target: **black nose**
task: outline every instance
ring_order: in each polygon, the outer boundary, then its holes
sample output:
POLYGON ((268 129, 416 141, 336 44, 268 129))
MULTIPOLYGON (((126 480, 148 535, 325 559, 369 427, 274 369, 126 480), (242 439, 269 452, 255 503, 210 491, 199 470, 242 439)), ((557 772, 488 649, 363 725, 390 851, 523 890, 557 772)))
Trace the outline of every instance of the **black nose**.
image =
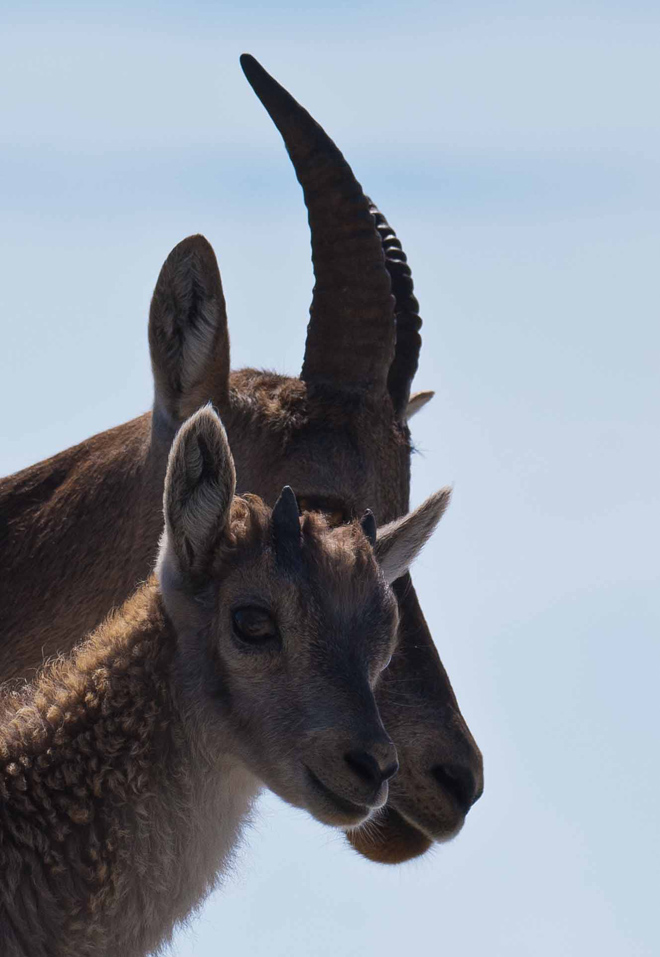
POLYGON ((434 766, 431 770, 433 776, 439 784, 455 798, 466 814, 469 809, 481 796, 483 787, 469 767, 448 764, 434 766))
POLYGON ((374 745, 366 749, 356 749, 345 753, 344 758, 351 771, 363 782, 376 789, 380 788, 383 783, 391 778, 398 770, 399 766, 394 746, 390 741, 374 745))

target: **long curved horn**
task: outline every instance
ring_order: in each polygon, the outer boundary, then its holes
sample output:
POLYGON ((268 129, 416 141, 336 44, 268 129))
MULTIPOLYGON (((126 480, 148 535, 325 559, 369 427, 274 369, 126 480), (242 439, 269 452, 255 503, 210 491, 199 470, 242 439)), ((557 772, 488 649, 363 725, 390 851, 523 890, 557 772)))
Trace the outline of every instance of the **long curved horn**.
POLYGON ((396 414, 401 418, 405 417, 413 379, 417 370, 421 343, 420 330, 422 323, 419 313, 419 303, 415 296, 411 271, 401 244, 394 231, 378 208, 370 200, 370 211, 374 217, 385 257, 386 267, 390 275, 392 292, 395 298, 396 340, 395 353, 388 377, 388 390, 391 396, 396 414))
POLYGON ((345 388, 368 388, 373 391, 385 391, 395 346, 394 303, 380 239, 375 226, 369 203, 342 154, 320 126, 250 55, 244 54, 240 60, 246 77, 280 132, 302 188, 309 216, 315 281, 305 354, 301 377, 309 383, 326 383, 345 388))

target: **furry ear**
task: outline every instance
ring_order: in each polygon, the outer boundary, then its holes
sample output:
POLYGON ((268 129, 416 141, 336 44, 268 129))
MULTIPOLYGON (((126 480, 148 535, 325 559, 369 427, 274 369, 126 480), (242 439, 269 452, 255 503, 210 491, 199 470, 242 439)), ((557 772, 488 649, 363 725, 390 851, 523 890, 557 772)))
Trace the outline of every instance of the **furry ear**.
POLYGON ((408 401, 405 413, 405 418, 407 422, 430 401, 435 396, 435 392, 431 390, 427 390, 425 391, 419 391, 412 394, 408 401))
POLYGON ((188 419, 180 429, 170 452, 165 482, 164 505, 167 539, 175 555, 180 571, 187 576, 198 576, 204 572, 213 554, 214 548, 225 531, 235 490, 236 480, 234 464, 224 428, 218 416, 211 406, 201 409, 188 419))
POLYGON ((149 322, 149 341, 152 367, 155 383, 154 422, 174 432, 183 421, 197 409, 211 401, 222 408, 228 397, 229 363, 229 344, 225 303, 216 257, 211 246, 203 236, 195 235, 185 239, 171 251, 160 272, 151 303, 149 322))
POLYGON ((406 573, 437 525, 449 504, 452 489, 445 487, 431 496, 415 510, 407 515, 379 529, 375 552, 385 578, 390 584, 406 573))

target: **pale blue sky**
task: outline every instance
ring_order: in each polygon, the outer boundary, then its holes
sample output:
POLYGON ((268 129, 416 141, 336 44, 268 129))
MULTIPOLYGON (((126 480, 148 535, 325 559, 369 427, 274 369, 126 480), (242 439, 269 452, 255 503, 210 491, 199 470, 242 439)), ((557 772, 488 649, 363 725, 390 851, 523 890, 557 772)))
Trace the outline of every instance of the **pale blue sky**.
POLYGON ((234 362, 299 372, 311 285, 307 226, 301 196, 278 135, 242 76, 237 57, 244 49, 256 55, 323 123, 402 237, 412 265, 426 325, 417 388, 436 388, 438 397, 415 421, 414 502, 447 481, 455 484, 454 503, 415 572, 420 597, 466 717, 485 754, 486 791, 457 840, 409 867, 384 869, 355 857, 338 835, 271 797, 264 798, 234 876, 172 948, 177 957, 232 954, 260 957, 400 957, 401 952, 496 957, 640 957, 657 954, 658 804, 658 379, 659 63, 660 15, 654 3, 505 3, 357 2, 265 3, 22 3, 8 1, 0 14, 0 277, 1 473, 13 471, 145 410, 151 402, 145 316, 158 269, 174 243, 201 230, 217 250, 228 302, 234 362))

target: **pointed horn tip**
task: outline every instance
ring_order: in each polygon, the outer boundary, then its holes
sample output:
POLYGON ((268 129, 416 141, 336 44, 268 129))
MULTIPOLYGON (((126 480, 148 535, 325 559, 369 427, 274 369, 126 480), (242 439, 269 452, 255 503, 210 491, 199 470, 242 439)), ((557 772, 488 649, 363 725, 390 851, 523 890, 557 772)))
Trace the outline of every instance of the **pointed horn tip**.
POLYGON ((239 59, 241 67, 249 83, 253 86, 253 81, 258 78, 264 76, 268 77, 269 75, 256 58, 247 53, 243 53, 239 59))
POLYGON ((275 551, 285 562, 294 559, 299 560, 302 543, 302 531, 300 523, 300 516, 296 496, 290 486, 285 486, 272 510, 272 529, 275 551))
POLYGON ((251 54, 242 54, 240 58, 240 65, 247 80, 256 95, 277 127, 280 128, 278 121, 273 113, 274 110, 279 113, 283 107, 302 109, 293 98, 263 66, 251 54))
POLYGON ((291 486, 287 485, 282 488, 277 504, 280 504, 286 508, 292 514, 295 508, 295 513, 299 516, 300 514, 297 497, 291 486))
POLYGON ((360 522, 363 533, 368 540, 372 548, 375 547, 377 539, 377 525, 375 517, 371 509, 367 509, 362 517, 360 522))
POLYGON ((395 355, 394 297, 380 239, 361 187, 337 146, 301 104, 249 54, 242 54, 240 63, 247 80, 282 136, 303 191, 312 227, 312 262, 317 283, 313 296, 301 378, 309 383, 326 381, 350 388, 367 386, 372 391, 386 392, 388 371, 395 355), (353 317, 361 317, 366 299, 374 303, 365 319, 361 320, 362 332, 357 338, 357 352, 347 369, 345 356, 339 362, 333 354, 325 354, 326 325, 330 324, 338 341, 342 332, 351 342, 355 334, 351 328, 353 317), (319 240, 339 225, 346 231, 350 226, 356 261, 363 257, 370 269, 362 269, 347 263, 342 241, 322 245, 319 240), (318 198, 319 185, 327 179, 329 168, 333 171, 329 187, 323 187, 323 202, 318 198), (332 275, 332 285, 321 292, 328 275, 332 275), (343 318, 338 329, 336 315, 338 310, 343 318), (343 209, 341 223, 334 222, 343 209), (366 229, 365 216, 370 228, 366 229))

